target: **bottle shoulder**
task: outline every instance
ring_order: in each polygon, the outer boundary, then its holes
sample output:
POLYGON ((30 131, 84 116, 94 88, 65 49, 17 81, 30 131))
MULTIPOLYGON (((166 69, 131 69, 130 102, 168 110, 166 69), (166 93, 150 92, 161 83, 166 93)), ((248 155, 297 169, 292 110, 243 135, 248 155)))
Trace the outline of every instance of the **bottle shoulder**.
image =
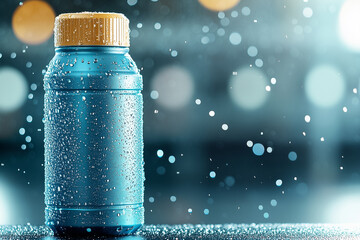
POLYGON ((76 89, 80 87, 83 89, 91 87, 94 89, 106 89, 121 88, 125 87, 130 88, 142 88, 142 77, 140 74, 135 62, 127 51, 84 51, 82 48, 82 51, 56 51, 55 55, 50 62, 44 78, 45 86, 52 89, 76 89))
POLYGON ((135 74, 139 72, 136 64, 128 52, 89 51, 76 51, 68 52, 64 51, 60 52, 57 51, 54 57, 50 62, 49 67, 49 71, 55 72, 76 71, 99 72, 113 71, 131 73, 135 74))

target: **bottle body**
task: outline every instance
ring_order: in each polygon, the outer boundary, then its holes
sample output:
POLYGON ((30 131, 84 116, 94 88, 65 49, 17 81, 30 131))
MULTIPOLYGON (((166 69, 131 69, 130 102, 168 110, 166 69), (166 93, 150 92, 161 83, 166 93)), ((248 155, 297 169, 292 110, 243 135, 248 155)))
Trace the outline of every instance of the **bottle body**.
POLYGON ((44 102, 45 124, 45 200, 46 208, 45 212, 46 224, 59 234, 75 233, 83 235, 90 234, 123 235, 136 231, 144 222, 143 196, 144 192, 143 147, 143 116, 142 79, 135 64, 128 53, 128 48, 122 47, 61 47, 56 49, 56 53, 50 64, 44 79, 45 97, 44 102))

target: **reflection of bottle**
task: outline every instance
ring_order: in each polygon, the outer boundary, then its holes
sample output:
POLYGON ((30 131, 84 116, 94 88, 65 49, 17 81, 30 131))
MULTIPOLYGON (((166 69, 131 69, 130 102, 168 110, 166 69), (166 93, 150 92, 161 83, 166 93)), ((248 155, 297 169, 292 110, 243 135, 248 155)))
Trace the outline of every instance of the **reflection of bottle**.
POLYGON ((51 61, 44 79, 45 97, 45 183, 46 223, 58 234, 97 234, 122 235, 134 232, 142 225, 144 220, 143 197, 144 188, 143 153, 143 121, 142 78, 134 62, 129 55, 129 21, 124 15, 112 13, 83 13, 62 14, 55 19, 55 56, 51 61))

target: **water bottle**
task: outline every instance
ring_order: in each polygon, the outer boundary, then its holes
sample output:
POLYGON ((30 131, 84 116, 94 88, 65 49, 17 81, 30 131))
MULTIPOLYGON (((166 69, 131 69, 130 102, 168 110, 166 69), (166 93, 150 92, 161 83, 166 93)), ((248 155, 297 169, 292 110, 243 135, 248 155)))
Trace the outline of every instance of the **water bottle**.
POLYGON ((135 232, 144 222, 143 193, 144 195, 143 125, 142 77, 129 54, 129 21, 124 15, 115 13, 98 13, 85 12, 62 14, 55 19, 55 56, 50 62, 44 78, 45 97, 44 101, 45 145, 45 222, 57 234, 98 235, 126 235, 135 232))

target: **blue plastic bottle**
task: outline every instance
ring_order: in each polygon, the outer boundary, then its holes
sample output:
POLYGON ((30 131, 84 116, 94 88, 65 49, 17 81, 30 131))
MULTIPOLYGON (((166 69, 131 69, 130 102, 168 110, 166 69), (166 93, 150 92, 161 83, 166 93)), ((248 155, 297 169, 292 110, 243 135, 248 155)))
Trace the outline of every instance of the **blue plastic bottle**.
POLYGON ((44 79, 45 97, 44 103, 45 121, 45 214, 46 224, 54 230, 55 234, 102 235, 125 235, 135 232, 144 222, 143 196, 144 192, 143 147, 143 118, 142 77, 129 54, 129 21, 124 15, 113 13, 84 13, 60 14, 55 21, 55 56, 50 63, 44 79))

